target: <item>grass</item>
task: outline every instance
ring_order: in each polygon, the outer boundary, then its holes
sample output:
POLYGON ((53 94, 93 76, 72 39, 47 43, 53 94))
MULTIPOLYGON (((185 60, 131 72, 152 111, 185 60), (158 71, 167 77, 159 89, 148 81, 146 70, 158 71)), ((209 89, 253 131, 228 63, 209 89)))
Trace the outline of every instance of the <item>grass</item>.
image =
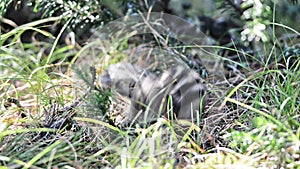
MULTIPOLYGON (((55 43, 43 42, 24 44, 18 40, 22 32, 29 29, 33 29, 51 38, 51 35, 38 29, 38 25, 50 20, 46 19, 23 26, 1 36, 0 73, 1 108, 0 115, 0 168, 72 168, 97 168, 101 167, 114 168, 171 168, 175 167, 200 168, 276 168, 280 166, 284 168, 300 168, 299 158, 300 136, 299 107, 300 80, 299 69, 300 63, 299 54, 294 54, 294 57, 279 59, 279 55, 271 50, 261 51, 260 55, 268 56, 274 66, 264 65, 257 70, 245 65, 242 69, 251 74, 241 73, 242 77, 234 83, 228 80, 229 84, 220 99, 222 103, 212 104, 211 112, 205 112, 198 125, 182 122, 187 128, 183 129, 176 123, 161 119, 147 127, 135 126, 131 129, 119 128, 110 124, 105 118, 105 113, 102 111, 106 97, 94 93, 90 95, 96 103, 89 102, 88 100, 71 111, 63 111, 84 93, 74 88, 74 84, 71 67, 75 63, 66 59, 73 56, 78 57, 89 47, 75 48, 71 46, 60 46, 55 43), (53 115, 54 120, 58 121, 66 119, 74 120, 63 128, 46 128, 44 124, 46 117, 44 109, 49 110, 49 116, 53 115), (14 97, 20 104, 10 101, 14 97), (11 38, 10 42, 4 45, 7 38, 11 38), (180 130, 186 133, 180 136, 180 130), (20 117, 23 112, 26 117, 20 117), (51 51, 48 56, 47 50, 51 51)), ((123 43, 121 47, 117 45, 104 44, 100 47, 100 51, 110 48, 103 56, 112 55, 111 62, 120 60, 115 55, 123 57, 130 47, 123 43)), ((217 93, 211 92, 212 96, 217 97, 217 93)), ((269 48, 275 47, 267 43, 269 48)), ((89 81, 89 76, 83 75, 89 81)), ((211 86, 218 86, 211 82, 211 86)))

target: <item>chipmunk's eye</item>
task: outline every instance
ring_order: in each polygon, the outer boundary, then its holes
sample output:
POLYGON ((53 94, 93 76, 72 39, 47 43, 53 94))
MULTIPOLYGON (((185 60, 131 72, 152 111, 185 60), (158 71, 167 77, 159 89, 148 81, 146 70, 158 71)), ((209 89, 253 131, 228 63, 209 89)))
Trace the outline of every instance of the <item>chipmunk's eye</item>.
POLYGON ((132 89, 135 87, 135 82, 131 81, 129 84, 129 88, 132 89))

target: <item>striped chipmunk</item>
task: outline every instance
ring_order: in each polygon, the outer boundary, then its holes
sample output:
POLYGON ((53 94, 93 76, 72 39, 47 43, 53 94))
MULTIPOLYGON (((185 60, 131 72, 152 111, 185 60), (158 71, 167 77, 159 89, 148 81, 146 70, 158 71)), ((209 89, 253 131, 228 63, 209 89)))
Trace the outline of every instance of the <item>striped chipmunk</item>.
POLYGON ((137 122, 142 123, 147 123, 152 122, 161 117, 171 119, 178 119, 195 121, 200 109, 200 103, 206 103, 201 101, 205 95, 206 87, 203 83, 199 74, 192 70, 186 64, 177 64, 165 70, 159 71, 158 73, 136 64, 125 62, 121 62, 109 66, 97 79, 100 83, 102 88, 112 90, 114 94, 111 100, 112 104, 110 105, 109 116, 116 126, 126 126, 137 122))

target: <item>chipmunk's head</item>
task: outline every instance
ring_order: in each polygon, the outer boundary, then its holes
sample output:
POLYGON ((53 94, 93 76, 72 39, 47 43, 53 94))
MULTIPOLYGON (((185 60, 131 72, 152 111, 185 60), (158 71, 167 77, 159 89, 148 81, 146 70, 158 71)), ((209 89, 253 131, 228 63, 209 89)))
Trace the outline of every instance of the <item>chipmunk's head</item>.
POLYGON ((137 82, 144 78, 148 73, 147 71, 135 65, 128 63, 123 62, 112 65, 111 65, 100 75, 98 80, 100 81, 100 87, 107 89, 114 90, 120 94, 127 97, 131 97, 131 93, 137 82))

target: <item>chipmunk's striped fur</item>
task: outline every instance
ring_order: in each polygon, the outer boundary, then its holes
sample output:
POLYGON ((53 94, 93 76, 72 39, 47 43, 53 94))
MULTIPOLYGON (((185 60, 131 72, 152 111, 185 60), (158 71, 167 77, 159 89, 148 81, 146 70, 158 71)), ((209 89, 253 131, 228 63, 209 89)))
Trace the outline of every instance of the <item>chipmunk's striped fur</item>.
POLYGON ((141 123, 144 119, 147 122, 154 120, 159 117, 164 117, 169 118, 173 116, 174 119, 186 119, 191 120, 196 119, 197 114, 199 111, 201 99, 204 95, 205 87, 201 81, 199 75, 190 69, 182 65, 178 65, 161 72, 159 74, 151 72, 131 63, 122 62, 111 66, 106 69, 106 70, 100 77, 102 87, 111 89, 115 91, 120 95, 129 99, 128 106, 123 106, 127 108, 122 113, 124 118, 121 123, 126 124, 133 122, 134 119, 141 123))

